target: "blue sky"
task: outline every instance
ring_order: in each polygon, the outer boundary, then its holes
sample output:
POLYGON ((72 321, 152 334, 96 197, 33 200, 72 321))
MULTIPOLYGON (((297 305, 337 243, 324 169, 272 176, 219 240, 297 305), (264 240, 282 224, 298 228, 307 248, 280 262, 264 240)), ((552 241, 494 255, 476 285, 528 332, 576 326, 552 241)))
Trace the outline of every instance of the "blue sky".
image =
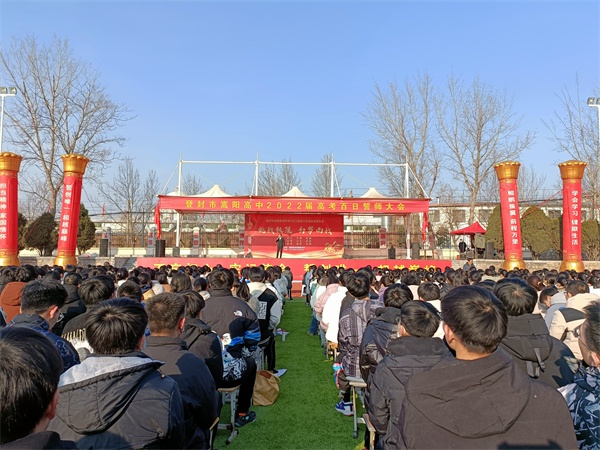
MULTIPOLYGON (((163 185, 169 180, 181 153, 183 159, 251 161, 258 157, 266 161, 318 162, 324 154, 333 152, 338 162, 374 162, 368 143, 372 136, 362 116, 372 98, 374 85, 415 76, 425 70, 441 86, 451 71, 469 81, 478 74, 483 81, 514 96, 514 113, 523 116, 522 127, 537 132, 536 142, 520 159, 546 173, 551 184, 559 177, 556 164, 570 158, 555 152, 541 119, 548 120, 561 105, 555 94, 564 88, 574 90, 576 73, 580 79, 583 97, 599 95, 599 2, 526 1, 498 2, 313 1, 295 2, 256 2, 44 1, 0 0, 0 37, 3 47, 14 36, 33 35, 46 42, 55 34, 69 40, 75 55, 96 67, 114 102, 123 103, 137 116, 119 131, 129 138, 121 154, 133 156, 142 174, 155 168, 163 185)), ((206 188, 217 182, 233 193, 251 182, 252 170, 248 167, 196 166, 184 169, 203 177, 206 188)), ((373 172, 363 170, 345 175, 346 184, 359 188, 378 184, 373 172)), ((302 172, 305 189, 311 184, 302 172)))

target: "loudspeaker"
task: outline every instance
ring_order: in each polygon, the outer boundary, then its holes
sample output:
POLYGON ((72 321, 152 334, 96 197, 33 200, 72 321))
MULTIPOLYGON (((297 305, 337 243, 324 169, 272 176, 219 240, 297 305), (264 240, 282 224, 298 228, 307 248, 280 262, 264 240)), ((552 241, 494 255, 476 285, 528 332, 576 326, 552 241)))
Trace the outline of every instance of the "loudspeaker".
POLYGON ((494 243, 492 242, 486 242, 485 253, 485 259, 494 259, 494 243))
POLYGON ((104 239, 100 239, 99 256, 102 257, 108 257, 108 250, 109 240, 106 238, 102 238, 104 239))
POLYGON ((163 239, 158 239, 156 240, 155 249, 155 257, 165 257, 165 253, 166 241, 163 239))
POLYGON ((420 244, 417 242, 412 242, 411 245, 411 259, 420 259, 420 244))
POLYGON ((172 252, 172 257, 180 257, 180 247, 173 247, 172 252))

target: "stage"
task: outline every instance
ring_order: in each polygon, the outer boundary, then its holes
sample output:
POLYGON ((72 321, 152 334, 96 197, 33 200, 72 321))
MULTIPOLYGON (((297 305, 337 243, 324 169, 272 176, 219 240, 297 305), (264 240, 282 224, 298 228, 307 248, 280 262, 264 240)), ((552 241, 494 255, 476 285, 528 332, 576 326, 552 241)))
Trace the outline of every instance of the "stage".
POLYGON ((452 261, 436 259, 425 260, 373 259, 320 259, 285 258, 211 258, 189 257, 138 257, 137 266, 147 267, 156 269, 164 265, 170 264, 173 268, 192 265, 201 266, 208 265, 211 269, 219 264, 226 268, 235 268, 239 271, 245 267, 254 267, 262 264, 266 267, 277 265, 283 268, 289 267, 294 275, 295 280, 299 280, 302 274, 306 272, 311 264, 322 265, 326 268, 335 267, 340 267, 357 269, 367 266, 394 269, 402 269, 406 268, 410 270, 421 268, 425 269, 434 268, 444 269, 452 266, 452 261))

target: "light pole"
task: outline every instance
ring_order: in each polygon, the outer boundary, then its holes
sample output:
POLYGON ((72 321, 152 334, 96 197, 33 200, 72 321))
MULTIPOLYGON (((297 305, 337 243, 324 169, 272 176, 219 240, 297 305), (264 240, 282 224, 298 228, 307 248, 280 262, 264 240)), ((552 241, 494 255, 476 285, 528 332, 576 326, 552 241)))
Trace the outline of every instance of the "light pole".
POLYGON ((16 96, 17 92, 17 87, 0 87, 1 106, 0 117, 0 153, 2 153, 2 148, 3 126, 4 114, 5 102, 5 98, 9 96, 16 96))
MULTIPOLYGON (((587 100, 587 104, 588 106, 597 108, 598 114, 598 124, 599 140, 598 144, 600 148, 600 97, 589 97, 587 100)), ((597 190, 594 192, 592 192, 592 198, 593 202, 591 212, 592 210, 592 218, 596 218, 595 206, 598 201, 598 192, 597 190)))

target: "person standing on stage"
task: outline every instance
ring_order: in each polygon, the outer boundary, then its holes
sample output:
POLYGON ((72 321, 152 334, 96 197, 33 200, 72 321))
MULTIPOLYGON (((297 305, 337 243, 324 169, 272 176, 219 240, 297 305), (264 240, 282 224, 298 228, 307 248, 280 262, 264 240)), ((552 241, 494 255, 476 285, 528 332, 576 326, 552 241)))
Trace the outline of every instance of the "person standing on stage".
POLYGON ((285 240, 280 232, 277 239, 276 238, 277 247, 276 258, 281 258, 282 256, 282 252, 285 245, 285 240))

